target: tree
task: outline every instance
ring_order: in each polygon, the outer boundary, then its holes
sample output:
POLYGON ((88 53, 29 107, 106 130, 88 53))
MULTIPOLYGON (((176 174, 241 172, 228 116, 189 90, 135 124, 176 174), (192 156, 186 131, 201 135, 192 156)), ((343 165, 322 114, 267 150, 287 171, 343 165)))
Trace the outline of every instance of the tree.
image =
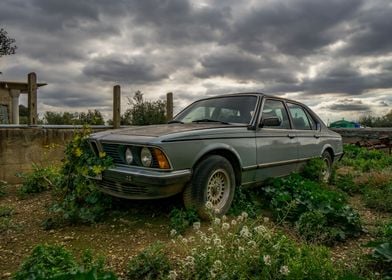
POLYGON ((104 125, 104 119, 100 111, 99 111, 95 109, 94 111, 90 110, 89 109, 87 114, 83 112, 79 114, 79 117, 78 117, 80 124, 99 125, 104 125))
POLYGON ((58 112, 51 112, 47 111, 44 115, 45 124, 60 125, 82 125, 86 124, 91 125, 104 125, 104 120, 102 115, 100 111, 95 109, 96 110, 90 110, 86 113, 82 112, 83 113, 58 112))
POLYGON ((8 37, 8 33, 2 28, 0 30, 0 57, 7 55, 11 55, 14 54, 18 46, 14 45, 15 41, 15 39, 11 38, 8 37))
POLYGON ((367 115, 360 118, 360 123, 365 126, 370 127, 392 127, 392 110, 391 110, 385 115, 380 117, 376 117, 371 115, 367 115))
POLYGON ((166 102, 161 100, 153 101, 147 101, 143 100, 143 93, 140 91, 136 91, 133 98, 128 98, 128 104, 132 107, 126 110, 124 114, 121 117, 121 124, 126 125, 142 125, 161 124, 166 122, 166 102))

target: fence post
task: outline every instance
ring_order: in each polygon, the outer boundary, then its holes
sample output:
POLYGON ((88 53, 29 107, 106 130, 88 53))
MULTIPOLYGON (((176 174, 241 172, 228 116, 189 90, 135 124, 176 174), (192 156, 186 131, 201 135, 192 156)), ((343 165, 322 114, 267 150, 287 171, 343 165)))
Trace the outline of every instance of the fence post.
POLYGON ((173 94, 172 92, 168 92, 166 96, 166 120, 169 121, 173 119, 173 94))
POLYGON ((113 88, 113 128, 115 128, 115 129, 120 127, 121 115, 121 89, 120 85, 115 85, 113 88))
POLYGON ((37 78, 36 73, 33 72, 28 74, 28 124, 29 126, 33 126, 37 125, 37 78))

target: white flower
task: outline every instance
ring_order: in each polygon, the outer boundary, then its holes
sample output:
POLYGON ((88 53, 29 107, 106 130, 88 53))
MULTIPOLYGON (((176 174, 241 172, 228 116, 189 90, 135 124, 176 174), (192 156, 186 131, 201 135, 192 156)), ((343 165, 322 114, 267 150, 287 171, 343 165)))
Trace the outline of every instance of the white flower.
POLYGON ((248 236, 249 238, 250 234, 249 230, 247 226, 243 226, 243 227, 240 232, 240 236, 243 237, 247 238, 248 236))
POLYGON ((244 247, 239 246, 238 249, 239 252, 243 253, 245 251, 244 247))
POLYGON ((182 238, 182 240, 181 241, 186 244, 188 243, 188 240, 186 238, 182 238))
POLYGON ((237 222, 234 218, 231 222, 231 223, 234 227, 237 223, 237 222))
POLYGON ((185 259, 186 264, 191 266, 195 266, 194 265, 195 260, 193 256, 187 256, 185 259))
POLYGON ((244 217, 241 215, 237 217, 237 221, 241 223, 242 222, 244 221, 244 217))
POLYGON ((263 260, 265 264, 265 265, 270 266, 271 264, 271 259, 270 255, 265 255, 263 256, 263 260))
POLYGON ((256 242, 254 240, 250 240, 248 243, 249 246, 252 247, 256 247, 256 242))
POLYGON ((289 266, 283 265, 285 266, 281 266, 280 271, 281 274, 286 276, 288 275, 290 271, 288 267, 289 266))
POLYGON ((201 223, 199 222, 194 222, 193 225, 194 230, 199 230, 201 225, 201 223))
POLYGON ((170 236, 173 237, 177 234, 177 231, 174 229, 173 228, 170 232, 170 236))
POLYGON ((269 222, 269 218, 268 217, 264 217, 263 221, 264 219, 264 223, 268 223, 269 222))
POLYGON ((189 243, 190 242, 194 242, 195 241, 195 237, 193 236, 192 236, 188 238, 189 243))
POLYGON ((260 226, 256 226, 254 229, 258 234, 262 235, 266 234, 268 230, 267 229, 267 228, 261 225, 260 226))
POLYGON ((222 221, 227 221, 227 219, 228 219, 226 215, 223 215, 222 217, 222 221))
POLYGON ((214 245, 217 246, 221 245, 221 239, 217 238, 213 240, 214 245))
POLYGON ((220 260, 216 260, 213 265, 213 269, 216 271, 217 271, 221 270, 222 266, 222 262, 220 260))
POLYGON ((213 208, 213 204, 209 201, 207 201, 205 205, 206 208, 208 209, 212 209, 213 208))
POLYGON ((208 230, 208 232, 213 232, 213 228, 211 227, 209 227, 208 230))
POLYGON ((222 229, 226 231, 230 228, 230 224, 228 223, 223 223, 222 225, 222 229))
POLYGON ((241 213, 241 216, 245 219, 249 218, 248 217, 248 213, 244 211, 244 212, 241 213))
POLYGON ((172 270, 173 271, 169 271, 169 276, 167 277, 171 280, 176 280, 178 275, 177 276, 177 272, 172 270))
POLYGON ((215 218, 214 220, 214 224, 218 225, 219 223, 220 225, 221 221, 219 218, 215 218))

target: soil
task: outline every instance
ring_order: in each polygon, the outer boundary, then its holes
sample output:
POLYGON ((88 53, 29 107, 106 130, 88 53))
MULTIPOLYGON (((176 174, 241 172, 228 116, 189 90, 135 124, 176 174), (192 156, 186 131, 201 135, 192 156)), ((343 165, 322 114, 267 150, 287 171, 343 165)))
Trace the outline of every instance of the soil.
MULTIPOLYGON (((148 201, 140 201, 118 200, 118 209, 111 212, 109 216, 102 222, 92 225, 64 226, 46 231, 41 223, 50 216, 46 209, 52 200, 51 194, 47 192, 30 196, 25 199, 20 199, 17 194, 18 186, 9 186, 4 197, 0 197, 0 207, 10 207, 13 211, 9 218, 3 218, 3 225, 0 224, 0 279, 8 279, 18 268, 23 261, 37 244, 55 244, 62 245, 79 257, 85 249, 91 249, 95 255, 101 255, 106 256, 106 262, 110 269, 114 270, 120 277, 125 273, 128 261, 146 247, 158 240, 171 246, 169 214, 174 207, 182 207, 179 196, 168 199, 148 201), (8 219, 6 224, 4 219, 8 219)), ((365 231, 360 237, 338 244, 331 248, 334 259, 342 260, 349 266, 359 255, 370 252, 369 248, 362 246, 374 238, 377 233, 377 227, 391 217, 391 215, 374 211, 365 207, 358 195, 349 199, 351 205, 360 213, 365 231)))

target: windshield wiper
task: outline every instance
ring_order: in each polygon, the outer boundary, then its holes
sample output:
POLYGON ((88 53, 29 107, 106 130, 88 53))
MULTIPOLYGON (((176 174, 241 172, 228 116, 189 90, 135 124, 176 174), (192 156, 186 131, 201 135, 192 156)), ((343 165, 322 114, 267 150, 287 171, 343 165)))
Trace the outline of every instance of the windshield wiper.
POLYGON ((168 124, 177 123, 183 124, 183 122, 181 121, 176 120, 172 120, 168 122, 168 124))
POLYGON ((212 122, 224 124, 230 124, 227 122, 216 120, 210 119, 204 118, 206 119, 200 119, 192 121, 193 123, 206 122, 212 122))

